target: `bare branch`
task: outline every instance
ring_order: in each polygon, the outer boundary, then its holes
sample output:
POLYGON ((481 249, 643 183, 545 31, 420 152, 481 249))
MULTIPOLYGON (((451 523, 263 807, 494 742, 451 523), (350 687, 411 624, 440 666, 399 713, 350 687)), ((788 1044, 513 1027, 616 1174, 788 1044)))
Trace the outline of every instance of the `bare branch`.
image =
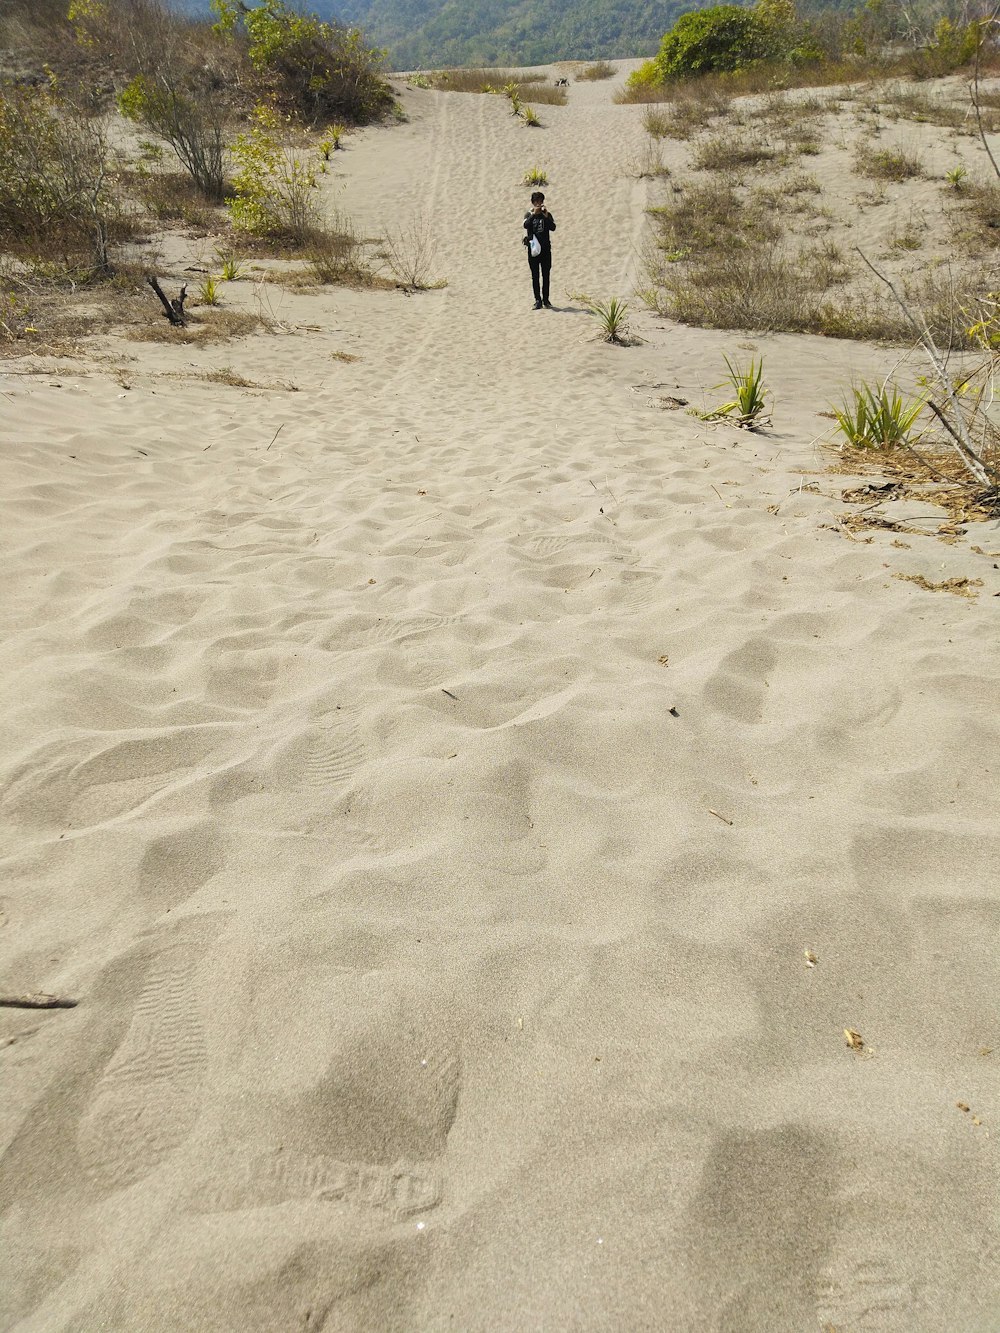
MULTIPOLYGON (((858 247, 854 247, 864 264, 889 290, 901 310, 917 332, 925 351, 935 370, 940 388, 950 403, 954 416, 954 428, 949 424, 948 433, 964 465, 980 485, 991 487, 991 470, 973 446, 959 401, 951 383, 937 347, 925 321, 918 319, 900 295, 890 278, 875 267, 858 247)), ((933 404, 929 404, 943 422, 943 417, 933 404)))

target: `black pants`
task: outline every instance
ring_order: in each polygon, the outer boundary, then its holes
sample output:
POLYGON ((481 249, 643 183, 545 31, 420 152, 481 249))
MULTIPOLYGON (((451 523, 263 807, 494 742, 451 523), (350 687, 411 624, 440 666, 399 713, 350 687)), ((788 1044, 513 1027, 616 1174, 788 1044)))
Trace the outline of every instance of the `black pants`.
POLYGON ((552 261, 551 251, 543 251, 539 256, 534 257, 529 254, 529 263, 535 300, 549 301, 551 263, 552 261))

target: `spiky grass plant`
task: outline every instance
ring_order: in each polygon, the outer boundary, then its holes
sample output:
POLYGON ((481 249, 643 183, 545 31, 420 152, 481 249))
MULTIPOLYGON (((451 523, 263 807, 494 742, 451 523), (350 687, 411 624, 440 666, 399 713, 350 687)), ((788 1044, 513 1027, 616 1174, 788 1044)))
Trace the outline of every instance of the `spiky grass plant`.
POLYGON ((240 277, 244 264, 243 258, 231 252, 216 249, 216 253, 221 265, 221 279, 225 281, 235 281, 240 277))
POLYGON ((583 294, 575 294, 573 298, 582 302, 588 311, 597 319, 602 340, 624 346, 627 341, 627 319, 628 303, 615 297, 602 301, 583 294))
POLYGON ((521 110, 523 120, 525 127, 537 128, 541 127, 541 122, 535 111, 529 105, 524 105, 521 110))
POLYGON ((342 148, 342 139, 346 128, 338 122, 329 126, 324 137, 320 142, 318 146, 323 161, 329 161, 333 152, 342 148))
POLYGON ((728 371, 727 379, 715 387, 731 386, 735 394, 734 398, 705 414, 705 419, 731 418, 739 425, 749 429, 757 428, 763 424, 762 419, 766 409, 766 389, 763 382, 763 358, 756 360, 752 357, 748 368, 732 363, 726 355, 724 359, 728 371))
POLYGON ((199 287, 199 302, 204 305, 213 306, 218 306, 220 302, 221 286, 219 279, 208 275, 199 287))
POLYGON ((532 167, 524 174, 523 181, 523 185, 533 187, 544 186, 548 184, 548 178, 546 172, 537 165, 532 167))
POLYGON ((959 165, 945 173, 945 181, 957 192, 961 192, 965 187, 965 182, 968 175, 967 169, 963 165, 959 165))
POLYGON ((845 400, 841 408, 832 407, 838 430, 843 435, 843 442, 858 449, 891 449, 908 443, 914 426, 925 405, 925 399, 920 397, 906 400, 895 385, 887 379, 879 385, 871 385, 865 382, 851 390, 851 398, 845 400))

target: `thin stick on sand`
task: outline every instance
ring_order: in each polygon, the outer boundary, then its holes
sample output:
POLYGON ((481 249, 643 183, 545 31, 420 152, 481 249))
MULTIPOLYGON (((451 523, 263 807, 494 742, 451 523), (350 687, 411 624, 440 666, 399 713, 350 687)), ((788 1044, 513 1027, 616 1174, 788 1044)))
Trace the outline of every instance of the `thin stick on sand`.
POLYGON ((32 993, 21 995, 0 995, 0 1007, 6 1007, 40 1009, 72 1008, 77 1006, 79 1001, 72 998, 55 996, 43 993, 32 993))

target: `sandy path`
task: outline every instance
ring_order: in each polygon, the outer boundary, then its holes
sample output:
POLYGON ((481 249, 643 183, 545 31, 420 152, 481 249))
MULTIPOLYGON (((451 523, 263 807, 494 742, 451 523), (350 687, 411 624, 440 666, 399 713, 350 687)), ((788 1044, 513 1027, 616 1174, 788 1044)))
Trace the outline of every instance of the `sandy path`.
POLYGON ((3 989, 78 994, 78 1009, 36 1016, 4 1010, 2 1145, 3 1327, 14 1330, 543 1329, 991 1330, 997 1313, 996 1075, 998 967, 996 573, 976 602, 925 593, 891 573, 984 574, 967 546, 855 544, 821 527, 836 501, 798 488, 803 479, 835 493, 812 445, 827 401, 871 353, 794 337, 762 339, 777 400, 775 432, 759 438, 649 408, 656 382, 701 404, 738 339, 636 320, 646 343, 623 351, 594 343, 582 312, 533 312, 519 232, 525 168, 545 165, 556 219, 554 293, 627 294, 646 195, 620 168, 640 142, 638 113, 581 84, 535 133, 512 124, 499 99, 409 92, 410 124, 353 140, 330 196, 369 230, 421 213, 442 223, 444 291, 276 297, 287 334, 198 355, 197 369, 226 363, 259 380, 293 379, 300 393, 262 395, 148 375, 191 365, 187 348, 143 349, 127 391, 102 373, 8 380, 0 406, 4 429, 2 711, 3 989), (845 1026, 865 1035, 866 1053, 846 1049, 845 1026))

